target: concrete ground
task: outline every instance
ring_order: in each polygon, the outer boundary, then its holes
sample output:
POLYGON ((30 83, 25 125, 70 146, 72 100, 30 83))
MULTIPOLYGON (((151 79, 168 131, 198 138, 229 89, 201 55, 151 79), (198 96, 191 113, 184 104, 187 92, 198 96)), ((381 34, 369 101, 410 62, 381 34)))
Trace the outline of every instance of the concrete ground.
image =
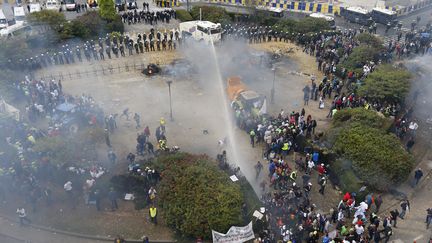
POLYGON ((106 241, 102 241, 87 239, 78 238, 78 237, 69 236, 62 234, 58 234, 47 231, 42 230, 27 226, 21 227, 17 221, 12 221, 5 218, 0 217, 0 242, 5 243, 57 243, 61 242, 66 243, 97 243, 108 242, 106 241))

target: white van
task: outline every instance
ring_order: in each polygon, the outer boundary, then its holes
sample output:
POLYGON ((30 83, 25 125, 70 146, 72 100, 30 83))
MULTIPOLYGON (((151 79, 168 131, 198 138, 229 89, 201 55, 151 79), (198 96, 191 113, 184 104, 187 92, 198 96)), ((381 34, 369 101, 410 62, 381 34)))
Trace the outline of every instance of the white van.
POLYGON ((77 6, 76 5, 76 0, 65 0, 65 6, 67 11, 75 11, 77 6))
POLYGON ((0 8, 0 29, 6 28, 8 25, 7 19, 6 18, 2 10, 0 8))
POLYGON ((29 3, 30 9, 30 13, 37 12, 41 11, 41 7, 39 3, 31 3, 30 5, 29 3))
POLYGON ((60 0, 47 0, 46 3, 46 9, 49 10, 54 10, 59 11, 60 7, 61 9, 61 5, 59 1, 60 0))
POLYGON ((24 7, 13 7, 13 11, 14 17, 16 22, 21 22, 19 21, 24 22, 25 20, 25 12, 24 7))

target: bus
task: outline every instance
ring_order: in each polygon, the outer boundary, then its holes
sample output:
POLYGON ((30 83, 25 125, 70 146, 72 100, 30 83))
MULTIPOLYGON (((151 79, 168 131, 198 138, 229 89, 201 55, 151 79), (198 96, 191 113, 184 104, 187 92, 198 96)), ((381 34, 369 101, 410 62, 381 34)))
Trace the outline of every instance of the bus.
POLYGON ((179 29, 182 37, 184 39, 192 38, 198 41, 203 41, 209 44, 213 41, 215 43, 221 41, 221 35, 222 29, 220 23, 213 23, 209 21, 189 21, 185 22, 181 22, 179 25, 179 29))
POLYGON ((394 11, 388 9, 378 8, 373 8, 371 15, 372 18, 375 22, 380 23, 386 25, 389 23, 392 25, 395 25, 396 23, 397 13, 394 11))
POLYGON ((346 8, 341 8, 341 16, 345 18, 347 20, 351 22, 357 23, 362 25, 366 25, 369 23, 370 13, 369 11, 363 8, 359 7, 350 7, 346 8))
POLYGON ((308 17, 315 18, 323 19, 327 21, 329 24, 330 28, 334 30, 335 28, 336 30, 336 26, 335 22, 334 17, 330 16, 320 13, 313 13, 309 15, 308 16, 308 17))
POLYGON ((265 16, 279 18, 283 18, 284 16, 284 10, 281 8, 271 7, 261 6, 257 6, 256 8, 260 13, 264 13, 265 16))

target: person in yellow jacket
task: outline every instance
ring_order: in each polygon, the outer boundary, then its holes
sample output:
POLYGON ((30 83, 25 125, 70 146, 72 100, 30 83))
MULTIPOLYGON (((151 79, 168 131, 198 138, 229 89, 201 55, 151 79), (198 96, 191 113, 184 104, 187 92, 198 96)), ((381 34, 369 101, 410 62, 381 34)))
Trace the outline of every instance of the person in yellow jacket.
POLYGON ((290 145, 288 141, 284 142, 284 143, 282 147, 282 155, 284 159, 288 154, 290 147, 290 145))
POLYGON ((29 134, 27 138, 29 142, 31 142, 33 144, 37 143, 36 142, 34 137, 30 134, 29 134))
POLYGON ((255 144, 255 138, 256 134, 254 129, 252 129, 249 134, 250 136, 250 142, 252 146, 253 148, 255 144))
POLYGON ((157 224, 157 208, 153 205, 151 205, 149 209, 149 213, 151 222, 154 222, 152 223, 157 224))

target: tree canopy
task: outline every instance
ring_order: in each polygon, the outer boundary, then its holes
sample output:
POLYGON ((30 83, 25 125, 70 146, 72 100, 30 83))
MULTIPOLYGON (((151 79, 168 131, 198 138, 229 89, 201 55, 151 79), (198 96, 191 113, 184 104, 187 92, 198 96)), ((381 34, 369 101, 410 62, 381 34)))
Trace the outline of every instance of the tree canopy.
POLYGON ((361 86, 358 91, 359 95, 366 96, 371 99, 376 101, 385 102, 398 103, 403 101, 410 88, 410 81, 411 77, 410 73, 406 70, 401 68, 397 68, 390 65, 383 65, 366 77, 364 85, 361 86))
POLYGON ((334 145, 334 150, 341 156, 346 159, 351 160, 354 173, 369 186, 375 189, 382 190, 387 190, 392 185, 398 184, 406 180, 411 170, 414 163, 412 156, 405 151, 397 137, 393 134, 389 134, 380 129, 372 127, 357 124, 357 125, 347 127, 341 130, 334 145))
POLYGON ((364 109, 362 106, 358 108, 350 109, 344 109, 340 110, 333 116, 332 123, 333 127, 340 127, 356 125, 361 125, 368 126, 376 128, 381 128, 386 131, 391 125, 391 121, 383 116, 378 115, 377 111, 364 109))
POLYGON ((212 21, 210 22, 225 24, 231 22, 231 18, 225 9, 221 7, 211 6, 195 6, 191 9, 190 13, 193 18, 193 19, 198 20, 200 19, 200 8, 201 10, 202 16, 202 20, 212 21))
POLYGON ((362 32, 364 33, 359 34, 355 37, 357 41, 361 44, 362 44, 376 48, 382 48, 383 46, 383 41, 379 38, 369 33, 365 32, 362 32))
POLYGON ((300 20, 288 19, 284 19, 277 22, 274 27, 275 27, 278 32, 298 33, 302 34, 311 33, 316 33, 330 29, 330 25, 329 24, 326 20, 318 18, 305 18, 300 20))
POLYGON ((98 5, 99 3, 99 13, 101 17, 109 22, 115 20, 115 19, 117 16, 115 8, 115 5, 113 0, 99 0, 98 5))
POLYGON ((382 47, 374 47, 363 44, 361 44, 361 45, 353 49, 352 53, 338 66, 342 67, 337 69, 341 71, 341 68, 345 68, 347 70, 357 72, 355 73, 360 74, 363 72, 362 67, 368 62, 372 61, 377 62, 379 59, 380 54, 382 50, 382 47))
POLYGON ((242 222, 241 215, 242 195, 239 184, 233 183, 225 172, 221 171, 205 156, 195 156, 182 153, 158 158, 157 163, 161 166, 162 178, 159 191, 165 218, 168 224, 177 230, 181 235, 191 237, 200 237, 211 238, 211 229, 223 232, 227 231, 232 225, 237 225, 242 222))

